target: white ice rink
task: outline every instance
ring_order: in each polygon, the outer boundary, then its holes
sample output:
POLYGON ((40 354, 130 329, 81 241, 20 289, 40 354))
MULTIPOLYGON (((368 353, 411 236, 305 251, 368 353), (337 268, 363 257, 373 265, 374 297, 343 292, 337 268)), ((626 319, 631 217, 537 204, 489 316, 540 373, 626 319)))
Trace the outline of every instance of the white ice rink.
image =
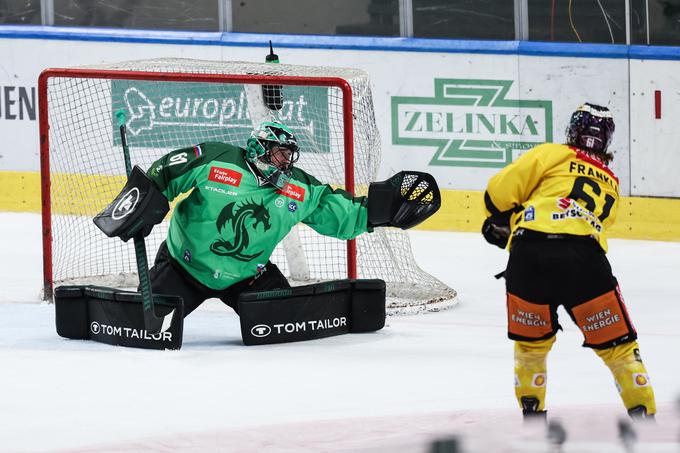
MULTIPOLYGON (((53 306, 39 302, 42 263, 39 215, 1 213, 0 218, 0 452, 47 451, 320 452, 427 452, 430 440, 455 435, 461 440, 464 452, 549 452, 543 427, 523 427, 513 394, 512 343, 506 339, 504 283, 492 277, 504 268, 507 253, 487 245, 479 234, 412 232, 412 243, 420 266, 458 290, 461 304, 451 310, 433 314, 388 318, 386 328, 378 333, 347 335, 308 342, 246 348, 241 343, 237 317, 222 303, 208 303, 186 319, 183 348, 179 351, 148 351, 60 338, 55 331, 53 306)), ((609 256, 640 339, 641 351, 653 383, 659 408, 657 424, 638 426, 638 451, 679 451, 680 422, 675 407, 680 388, 680 243, 611 240, 609 256)), ((581 336, 564 311, 559 311, 564 329, 549 358, 548 406, 550 419, 561 420, 569 434, 563 452, 625 451, 617 439, 616 420, 625 415, 609 371, 591 351, 581 347, 581 336)))

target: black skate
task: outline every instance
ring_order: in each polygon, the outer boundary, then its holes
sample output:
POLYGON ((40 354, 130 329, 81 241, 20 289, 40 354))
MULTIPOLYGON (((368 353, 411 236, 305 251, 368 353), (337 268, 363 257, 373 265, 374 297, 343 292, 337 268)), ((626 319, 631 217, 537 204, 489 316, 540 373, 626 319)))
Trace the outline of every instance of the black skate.
POLYGON ((655 421, 655 414, 647 414, 647 408, 643 405, 638 405, 628 410, 628 414, 632 420, 644 420, 655 421))
POLYGON ((547 416, 547 411, 543 410, 538 410, 539 404, 538 398, 534 397, 521 397, 521 401, 523 417, 525 422, 533 421, 546 422, 547 416))

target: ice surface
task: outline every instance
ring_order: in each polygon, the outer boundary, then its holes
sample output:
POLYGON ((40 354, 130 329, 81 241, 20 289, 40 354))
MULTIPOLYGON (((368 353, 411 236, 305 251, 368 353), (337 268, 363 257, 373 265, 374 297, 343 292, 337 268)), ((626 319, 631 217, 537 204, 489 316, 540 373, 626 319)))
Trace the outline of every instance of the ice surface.
MULTIPOLYGON (((412 232, 412 245, 420 266, 459 291, 460 305, 450 311, 407 317, 389 317, 385 330, 370 334, 346 335, 309 342, 246 348, 241 343, 237 317, 220 302, 210 301, 186 319, 182 351, 146 351, 60 338, 55 332, 53 306, 39 302, 42 274, 40 221, 38 215, 0 213, 0 452, 11 451, 276 451, 295 452, 308 451, 425 452, 431 439, 455 435, 462 439, 464 451, 547 451, 543 427, 523 427, 513 394, 512 343, 505 338, 504 283, 493 278, 505 266, 506 252, 484 244, 480 234, 412 232)), ((675 398, 680 392, 680 243, 611 240, 609 256, 640 337, 640 348, 653 382, 659 407, 658 424, 639 427, 640 451, 678 451, 679 421, 675 414, 675 398)), ((624 451, 617 439, 616 420, 625 414, 608 370, 592 352, 581 347, 582 337, 563 311, 559 312, 564 327, 549 358, 548 406, 551 417, 562 420, 570 435, 563 451, 624 451)))

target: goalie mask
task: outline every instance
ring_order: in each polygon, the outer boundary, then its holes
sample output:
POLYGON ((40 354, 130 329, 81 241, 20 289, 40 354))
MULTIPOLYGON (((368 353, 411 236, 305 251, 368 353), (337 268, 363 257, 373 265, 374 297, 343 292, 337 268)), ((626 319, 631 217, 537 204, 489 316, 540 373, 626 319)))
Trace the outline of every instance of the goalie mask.
POLYGON ((611 142, 615 128, 612 115, 608 108, 592 104, 587 103, 582 105, 573 113, 566 131, 566 140, 567 144, 597 153, 605 154, 611 142))
POLYGON ((264 178, 277 188, 282 189, 287 183, 290 178, 294 163, 299 159, 299 148, 295 137, 291 129, 281 123, 274 121, 267 121, 260 124, 258 128, 253 131, 247 142, 246 153, 246 159, 255 166, 264 178))

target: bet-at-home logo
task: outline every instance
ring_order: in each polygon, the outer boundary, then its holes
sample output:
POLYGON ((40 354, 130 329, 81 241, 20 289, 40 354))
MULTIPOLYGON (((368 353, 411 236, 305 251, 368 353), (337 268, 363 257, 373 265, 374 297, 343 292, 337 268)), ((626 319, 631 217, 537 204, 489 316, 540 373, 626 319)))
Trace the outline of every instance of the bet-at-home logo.
POLYGON ((398 145, 436 148, 429 165, 438 166, 490 167, 503 167, 513 161, 513 154, 530 148, 538 144, 552 141, 552 102, 545 100, 514 100, 506 97, 514 81, 494 80, 435 79, 435 97, 392 97, 392 143, 398 145))
MULTIPOLYGON (((253 128, 246 91, 243 84, 223 84, 217 83, 129 81, 113 80, 111 90, 112 115, 120 109, 125 110, 128 135, 131 147, 148 148, 180 148, 206 141, 223 141, 243 147, 253 128)), ((274 113, 276 119, 290 126, 294 131, 302 148, 310 152, 328 152, 330 148, 328 129, 328 89, 324 87, 283 87, 284 100, 282 109, 274 113)), ((119 132, 114 118, 112 132, 114 144, 120 145, 119 132)))

